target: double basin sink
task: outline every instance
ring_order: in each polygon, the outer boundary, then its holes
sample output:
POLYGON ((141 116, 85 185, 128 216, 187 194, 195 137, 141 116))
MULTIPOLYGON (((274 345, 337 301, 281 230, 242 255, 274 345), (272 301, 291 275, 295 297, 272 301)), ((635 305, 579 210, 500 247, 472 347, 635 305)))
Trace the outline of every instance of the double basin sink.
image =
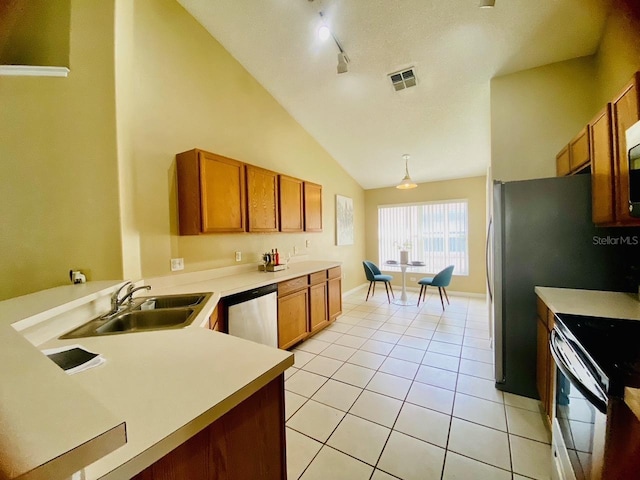
POLYGON ((198 294, 136 297, 132 303, 113 315, 98 317, 59 337, 63 339, 129 333, 182 328, 188 326, 193 321, 212 294, 208 293, 196 293, 198 294))

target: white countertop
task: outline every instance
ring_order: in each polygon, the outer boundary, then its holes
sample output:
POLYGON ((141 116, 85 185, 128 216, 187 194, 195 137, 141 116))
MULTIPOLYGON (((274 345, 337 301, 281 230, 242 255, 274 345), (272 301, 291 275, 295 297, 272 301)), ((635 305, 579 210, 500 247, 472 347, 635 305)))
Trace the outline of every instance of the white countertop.
POLYGON ((558 288, 535 286, 535 292, 554 313, 563 313, 598 317, 640 320, 640 303, 637 294, 618 292, 558 288))
MULTIPOLYGON (((13 479, 20 470, 28 471, 56 458, 74 467, 82 459, 103 457, 85 469, 86 478, 128 478, 160 458, 272 380, 294 363, 291 353, 197 327, 205 323, 221 297, 341 265, 336 262, 309 261, 291 264, 289 269, 279 272, 244 272, 210 279, 202 272, 150 279, 153 295, 178 293, 215 292, 190 327, 182 329, 64 340, 56 338, 36 347, 27 341, 19 331, 58 320, 68 312, 114 291, 122 282, 98 282, 60 287, 0 302, 0 379, 6 388, 0 389, 0 432, 11 432, 9 439, 0 434, 0 456, 14 462, 6 476, 13 479), (108 359, 104 365, 69 377, 38 350, 76 342, 108 359), (68 453, 78 446, 96 437, 104 440, 90 457, 80 449, 74 457, 68 453), (124 446, 112 432, 126 421, 127 442, 124 446)), ((38 478, 55 478, 49 474, 38 478)))

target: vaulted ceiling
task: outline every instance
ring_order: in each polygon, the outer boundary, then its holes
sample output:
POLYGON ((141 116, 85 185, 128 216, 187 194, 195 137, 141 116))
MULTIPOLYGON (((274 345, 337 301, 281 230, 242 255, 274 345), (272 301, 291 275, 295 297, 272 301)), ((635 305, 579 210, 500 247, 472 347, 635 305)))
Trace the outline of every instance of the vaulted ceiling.
POLYGON ((396 185, 404 175, 403 154, 410 153, 409 169, 413 180, 420 182, 483 175, 490 161, 490 81, 492 77, 592 54, 597 50, 608 8, 606 0, 496 0, 495 9, 479 9, 477 0, 178 0, 365 189, 396 185), (321 41, 316 33, 322 22, 319 11, 350 58, 347 73, 336 73, 338 48, 332 40, 321 41), (418 83, 415 87, 396 92, 387 75, 407 67, 414 67, 418 83))

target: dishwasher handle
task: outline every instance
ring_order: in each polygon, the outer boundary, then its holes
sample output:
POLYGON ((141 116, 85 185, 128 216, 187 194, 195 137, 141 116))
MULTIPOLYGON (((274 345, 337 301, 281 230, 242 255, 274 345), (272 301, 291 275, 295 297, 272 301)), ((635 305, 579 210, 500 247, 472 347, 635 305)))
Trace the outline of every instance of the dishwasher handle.
POLYGON ((224 303, 226 307, 239 304, 257 298, 276 292, 277 292, 277 285, 276 283, 237 293, 223 298, 224 303))

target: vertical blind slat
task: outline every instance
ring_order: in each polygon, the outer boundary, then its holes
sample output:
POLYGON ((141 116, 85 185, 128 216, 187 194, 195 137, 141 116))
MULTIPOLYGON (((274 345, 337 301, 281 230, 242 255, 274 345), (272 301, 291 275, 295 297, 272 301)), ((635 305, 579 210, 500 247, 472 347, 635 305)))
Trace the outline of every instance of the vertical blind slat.
POLYGON ((424 262, 426 272, 437 272, 449 265, 454 264, 456 274, 467 275, 469 267, 468 252, 468 201, 463 201, 396 206, 378 206, 378 238, 379 262, 383 263, 388 260, 400 260, 399 251, 409 245, 409 260, 424 262))

